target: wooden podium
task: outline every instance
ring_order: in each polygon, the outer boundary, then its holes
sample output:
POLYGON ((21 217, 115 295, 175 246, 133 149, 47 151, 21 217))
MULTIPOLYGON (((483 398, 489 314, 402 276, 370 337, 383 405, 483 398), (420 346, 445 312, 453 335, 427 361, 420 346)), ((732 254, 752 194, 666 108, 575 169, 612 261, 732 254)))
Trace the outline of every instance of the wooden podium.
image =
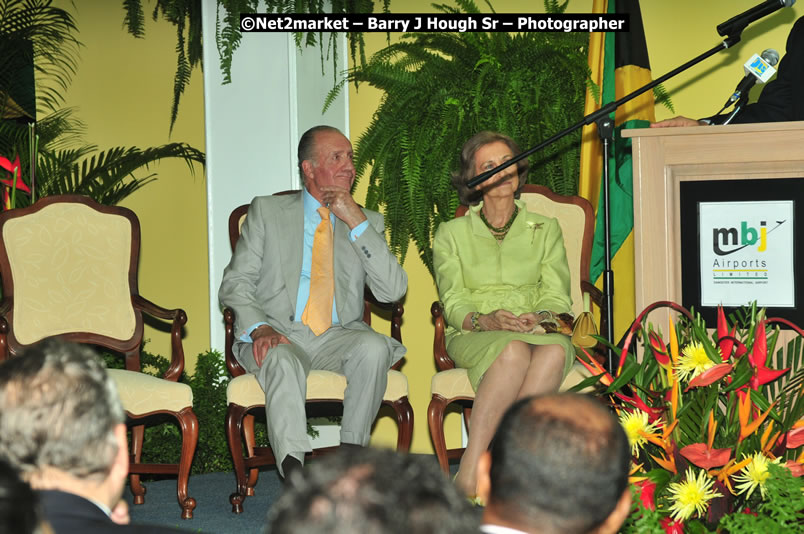
POLYGON ((635 303, 637 313, 653 302, 665 299, 682 303, 680 217, 680 183, 686 181, 708 181, 768 178, 804 178, 804 122, 784 122, 739 125, 626 130, 622 135, 633 139, 633 165, 635 276, 635 303))

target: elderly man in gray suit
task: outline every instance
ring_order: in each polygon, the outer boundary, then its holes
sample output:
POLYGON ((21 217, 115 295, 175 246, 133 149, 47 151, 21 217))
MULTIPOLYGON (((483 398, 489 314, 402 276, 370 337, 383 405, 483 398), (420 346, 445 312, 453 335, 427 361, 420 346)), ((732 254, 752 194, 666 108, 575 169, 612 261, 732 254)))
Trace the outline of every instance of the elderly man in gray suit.
POLYGON ((232 260, 225 269, 219 293, 220 303, 235 310, 238 339, 233 350, 242 367, 256 376, 266 395, 268 436, 282 477, 303 465, 305 452, 311 451, 305 416, 306 376, 312 368, 344 373, 347 380, 341 429, 341 445, 362 446, 369 444, 370 428, 381 403, 390 366, 404 356, 405 347, 388 337, 375 332, 362 321, 364 285, 368 286, 379 300, 389 302, 401 299, 407 288, 407 276, 385 242, 383 215, 359 207, 349 192, 355 178, 351 143, 338 129, 318 125, 303 134, 298 147, 299 172, 306 188, 298 194, 256 197, 251 203, 232 260))

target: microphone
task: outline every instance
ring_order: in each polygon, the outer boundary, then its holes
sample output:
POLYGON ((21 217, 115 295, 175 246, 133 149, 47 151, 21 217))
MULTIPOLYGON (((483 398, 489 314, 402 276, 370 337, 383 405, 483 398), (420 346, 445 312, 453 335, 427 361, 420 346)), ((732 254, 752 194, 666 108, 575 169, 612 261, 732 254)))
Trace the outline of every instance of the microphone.
POLYGON ((779 9, 792 6, 796 0, 766 0, 766 1, 734 17, 717 26, 717 31, 720 36, 729 36, 732 34, 739 34, 749 24, 779 9))
POLYGON ((727 107, 747 93, 757 82, 761 83, 765 83, 775 74, 776 70, 774 67, 779 61, 779 55, 777 51, 773 49, 767 49, 763 51, 761 56, 754 54, 744 65, 745 76, 739 83, 734 92, 729 98, 724 106, 727 107))

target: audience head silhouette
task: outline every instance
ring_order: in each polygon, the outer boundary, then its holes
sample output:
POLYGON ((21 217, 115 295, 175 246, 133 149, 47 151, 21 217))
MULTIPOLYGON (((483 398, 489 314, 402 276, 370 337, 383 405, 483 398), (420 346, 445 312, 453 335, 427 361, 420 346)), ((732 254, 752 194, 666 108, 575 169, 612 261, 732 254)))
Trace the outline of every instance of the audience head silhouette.
MULTIPOLYGON (((104 364, 90 348, 51 339, 38 344, 0 364, 0 457, 4 457, 36 491, 42 503, 44 516, 56 532, 96 532, 89 527, 101 521, 106 529, 114 521, 127 522, 127 515, 120 504, 129 465, 124 411, 115 384, 106 371, 104 364)), ((164 532, 158 527, 151 532, 164 532)))
POLYGON ((271 534, 287 534, 301 532, 308 534, 444 534, 477 532, 478 521, 467 500, 460 495, 431 459, 399 454, 389 450, 349 448, 322 459, 305 470, 304 476, 295 478, 269 512, 269 525, 271 534))
POLYGON ((563 393, 526 398, 517 402, 507 411, 498 428, 490 450, 479 461, 479 495, 488 503, 484 512, 484 523, 504 526, 531 533, 615 533, 629 513, 631 496, 628 484, 630 453, 626 435, 613 414, 596 400, 580 394, 563 393))

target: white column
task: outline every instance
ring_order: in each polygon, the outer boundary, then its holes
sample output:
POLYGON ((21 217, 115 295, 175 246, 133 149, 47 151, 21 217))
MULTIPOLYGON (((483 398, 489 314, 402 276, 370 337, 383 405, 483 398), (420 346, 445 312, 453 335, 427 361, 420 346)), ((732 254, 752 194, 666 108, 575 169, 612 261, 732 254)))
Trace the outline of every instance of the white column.
MULTIPOLYGON (((334 84, 332 60, 325 60, 325 73, 321 69, 320 51, 317 47, 298 51, 292 33, 245 33, 232 61, 232 82, 224 86, 215 37, 217 0, 203 0, 202 7, 204 50, 204 78, 207 179, 210 304, 210 347, 223 351, 224 345, 223 323, 217 296, 223 270, 232 256, 228 236, 228 216, 235 207, 250 202, 254 196, 270 194, 282 190, 299 188, 296 157, 296 149, 299 137, 308 128, 318 124, 328 124, 339 128, 348 135, 348 91, 344 90, 325 115, 321 113, 325 97, 334 84)), ((348 68, 346 39, 341 37, 338 71, 344 71, 348 68)))

